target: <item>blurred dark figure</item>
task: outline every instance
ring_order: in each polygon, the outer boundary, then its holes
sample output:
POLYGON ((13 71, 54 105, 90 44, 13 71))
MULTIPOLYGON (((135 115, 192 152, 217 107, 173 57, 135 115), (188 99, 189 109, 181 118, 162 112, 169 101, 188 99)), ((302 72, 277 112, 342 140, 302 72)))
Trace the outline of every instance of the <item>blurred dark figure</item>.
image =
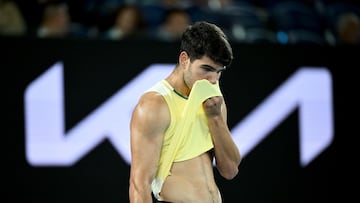
POLYGON ((0 0, 0 35, 16 36, 25 34, 27 30, 27 26, 22 14, 21 11, 18 6, 14 1, 10 0, 0 0))
POLYGON ((43 38, 85 38, 96 37, 97 33, 91 33, 88 28, 87 28, 80 23, 73 23, 69 10, 69 6, 66 0, 48 0, 42 4, 42 13, 41 19, 34 33, 36 37, 43 38))
POLYGON ((37 37, 44 38, 48 38, 46 37, 53 38, 66 37, 69 35, 70 31, 70 17, 68 9, 68 5, 64 2, 54 2, 50 1, 44 5, 44 7, 41 21, 36 33, 37 37))
POLYGON ((337 22, 337 28, 338 44, 352 44, 356 45, 360 44, 360 17, 354 13, 345 13, 341 15, 340 15, 337 22))
POLYGON ((152 4, 156 4, 161 5, 168 8, 173 8, 177 7, 184 8, 191 6, 195 6, 213 9, 220 9, 224 8, 233 4, 233 0, 143 0, 143 2, 152 4))
POLYGON ((165 14, 163 20, 163 21, 159 26, 155 32, 155 37, 161 40, 168 41, 175 41, 180 39, 182 34, 189 25, 191 24, 192 20, 190 14, 183 9, 179 8, 170 8, 165 14))
POLYGON ((130 4, 122 4, 115 13, 114 20, 114 21, 110 29, 108 29, 105 33, 105 38, 108 39, 121 39, 133 37, 138 37, 143 36, 144 31, 145 33, 146 25, 143 16, 140 10, 136 5, 130 4))

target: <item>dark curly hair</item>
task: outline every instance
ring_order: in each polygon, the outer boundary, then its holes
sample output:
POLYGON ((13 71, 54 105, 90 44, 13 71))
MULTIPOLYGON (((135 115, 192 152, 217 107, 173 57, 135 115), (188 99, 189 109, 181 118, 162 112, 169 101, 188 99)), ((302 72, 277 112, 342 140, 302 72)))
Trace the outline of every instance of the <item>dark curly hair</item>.
POLYGON ((214 24, 204 21, 200 21, 193 24, 194 25, 190 25, 182 35, 180 49, 180 51, 185 51, 189 56, 191 62, 197 59, 199 59, 205 55, 207 56, 215 62, 221 64, 225 66, 229 66, 233 59, 233 55, 231 46, 225 34, 219 27, 214 24))

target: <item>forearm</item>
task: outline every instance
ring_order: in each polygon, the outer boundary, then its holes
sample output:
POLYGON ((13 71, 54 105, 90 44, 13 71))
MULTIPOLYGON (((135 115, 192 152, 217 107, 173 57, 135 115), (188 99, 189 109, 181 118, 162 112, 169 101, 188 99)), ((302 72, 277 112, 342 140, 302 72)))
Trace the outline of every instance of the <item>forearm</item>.
POLYGON ((221 116, 216 116, 208 118, 208 122, 210 133, 211 133, 214 145, 214 150, 216 161, 217 167, 222 176, 228 179, 231 179, 236 176, 241 159, 240 153, 238 149, 231 136, 231 134, 225 121, 221 116))
POLYGON ((135 183, 130 182, 129 192, 130 202, 131 203, 151 203, 153 202, 152 199, 150 186, 137 187, 135 183))

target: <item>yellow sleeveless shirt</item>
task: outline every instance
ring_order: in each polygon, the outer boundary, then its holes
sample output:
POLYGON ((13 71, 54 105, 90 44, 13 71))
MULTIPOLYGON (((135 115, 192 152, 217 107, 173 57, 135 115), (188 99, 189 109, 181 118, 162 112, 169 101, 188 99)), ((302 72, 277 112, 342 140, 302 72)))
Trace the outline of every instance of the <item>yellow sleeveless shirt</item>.
POLYGON ((205 113, 202 107, 202 103, 208 98, 214 96, 220 96, 221 92, 218 83, 214 85, 206 80, 200 80, 195 83, 188 98, 184 97, 175 91, 173 87, 165 80, 160 81, 147 91, 154 91, 160 93, 164 98, 167 103, 170 112, 171 118, 170 124, 164 135, 160 158, 158 165, 158 170, 155 178, 152 183, 152 189, 154 196, 158 199, 164 181, 169 174, 172 163, 192 159, 213 148, 212 139, 207 124, 205 113))

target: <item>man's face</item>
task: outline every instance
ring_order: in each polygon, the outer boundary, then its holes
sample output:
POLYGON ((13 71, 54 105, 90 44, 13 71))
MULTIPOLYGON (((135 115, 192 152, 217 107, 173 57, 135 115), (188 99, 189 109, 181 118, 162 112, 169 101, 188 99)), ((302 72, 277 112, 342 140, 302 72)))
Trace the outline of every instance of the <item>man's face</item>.
POLYGON ((225 67, 220 64, 215 63, 215 62, 208 57, 207 56, 203 56, 202 58, 194 60, 191 64, 190 59, 188 59, 189 61, 186 69, 185 70, 184 77, 185 81, 189 87, 193 87, 192 86, 197 80, 206 79, 213 84, 217 83, 219 81, 221 74, 225 69, 225 67))

